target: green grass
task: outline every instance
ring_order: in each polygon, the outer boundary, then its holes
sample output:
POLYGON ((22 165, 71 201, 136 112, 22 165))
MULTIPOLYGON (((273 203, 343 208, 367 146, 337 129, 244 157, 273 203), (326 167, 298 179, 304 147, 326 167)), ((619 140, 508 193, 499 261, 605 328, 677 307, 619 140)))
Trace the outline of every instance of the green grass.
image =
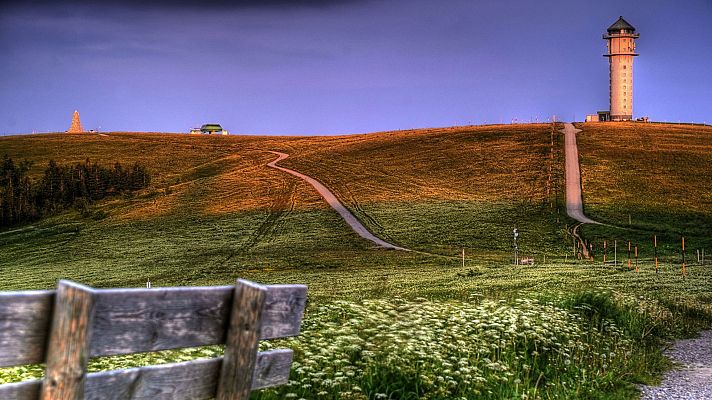
POLYGON ((658 236, 659 254, 667 261, 681 263, 681 239, 685 236, 688 261, 697 262, 696 251, 703 249, 712 253, 712 191, 706 184, 712 176, 712 128, 674 125, 621 124, 582 124, 583 131, 578 137, 586 213, 595 219, 616 227, 584 226, 583 234, 600 246, 604 240, 623 242, 631 241, 638 244, 644 258, 653 258, 653 234, 658 236))
MULTIPOLYGON (((0 290, 51 289, 61 277, 97 287, 141 287, 150 279, 154 286, 231 284, 238 277, 265 283, 308 283, 309 298, 302 336, 276 344, 295 348, 297 355, 291 385, 254 395, 265 400, 293 394, 299 398, 474 398, 635 398, 634 382, 654 382, 669 365, 660 352, 661 340, 690 335, 712 324, 712 267, 690 264, 688 278, 682 278, 676 243, 684 232, 690 249, 711 247, 709 189, 688 180, 667 190, 684 190, 690 198, 670 209, 667 198, 652 183, 631 194, 631 182, 649 181, 644 165, 660 151, 676 151, 687 140, 699 146, 694 157, 707 157, 706 132, 679 132, 658 126, 657 150, 621 160, 616 137, 645 138, 653 133, 612 125, 580 135, 586 212, 616 226, 585 226, 582 234, 594 242, 630 239, 642 245, 639 273, 620 266, 602 265, 598 251, 595 263, 573 260, 562 203, 563 167, 560 136, 555 136, 552 154, 550 126, 534 125, 450 128, 340 137, 204 137, 151 134, 112 134, 108 137, 53 135, 1 138, 0 153, 34 162, 33 176, 38 176, 49 157, 59 161, 138 162, 148 166, 154 177, 152 186, 140 194, 97 203, 87 218, 74 210, 29 226, 0 232, 0 290), (286 151, 292 156, 282 163, 323 181, 373 232, 414 252, 384 251, 359 238, 304 182, 264 166, 275 157, 266 150, 286 151), (521 253, 536 258, 535 266, 511 266, 511 229, 519 228, 521 253), (527 344, 537 343, 539 331, 551 331, 547 339, 567 349, 541 358, 527 344), (655 233, 659 234, 661 270, 655 274, 649 247, 642 246, 655 233), (505 315, 513 318, 512 331, 471 327, 471 319, 499 324, 505 315), (370 345, 372 353, 352 352, 347 341, 370 345), (444 363, 456 356, 472 376, 444 363), (604 348, 626 356, 604 363, 604 348), (323 357, 315 359, 316 349, 324 349, 323 357), (627 213, 631 213, 633 225, 627 227, 627 213), (319 379, 306 388, 303 380, 319 379), (452 322, 464 317, 463 328, 452 322), (521 319, 531 314, 528 328, 521 319), (547 193, 549 170, 553 180, 547 193), (466 252, 464 268, 459 254, 466 252)), ((93 360, 93 370, 175 361, 219 354, 216 347, 93 360)), ((0 370, 0 382, 39 376, 41 366, 0 370)), ((683 179, 689 159, 663 170, 673 180, 683 179)), ((692 172, 704 175, 710 168, 696 165, 692 172)), ((619 246, 618 262, 626 256, 619 246)))

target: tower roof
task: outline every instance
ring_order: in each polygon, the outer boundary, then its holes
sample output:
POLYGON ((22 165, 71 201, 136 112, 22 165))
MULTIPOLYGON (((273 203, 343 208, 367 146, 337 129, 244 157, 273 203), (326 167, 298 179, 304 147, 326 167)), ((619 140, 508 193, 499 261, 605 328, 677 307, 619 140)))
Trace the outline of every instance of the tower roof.
POLYGON ((608 32, 617 32, 621 30, 628 30, 632 31, 632 32, 636 30, 635 28, 620 16, 618 20, 607 29, 608 32))

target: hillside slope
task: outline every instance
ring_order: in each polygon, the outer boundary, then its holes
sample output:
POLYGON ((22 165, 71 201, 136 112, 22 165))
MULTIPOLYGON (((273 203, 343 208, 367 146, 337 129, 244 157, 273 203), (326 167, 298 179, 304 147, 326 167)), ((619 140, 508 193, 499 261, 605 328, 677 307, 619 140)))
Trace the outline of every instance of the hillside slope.
POLYGON ((700 249, 712 247, 712 187, 708 184, 712 179, 712 127, 666 124, 615 123, 611 124, 582 124, 578 127, 584 130, 578 136, 585 210, 594 219, 623 228, 614 230, 609 227, 586 227, 584 233, 599 244, 603 239, 625 241, 630 240, 641 245, 642 257, 652 257, 652 235, 658 235, 659 245, 671 259, 679 258, 681 239, 685 235, 689 255, 700 249))
POLYGON ((509 261, 512 227, 517 224, 522 232, 522 250, 537 254, 562 255, 565 251, 555 209, 547 200, 545 172, 550 164, 550 126, 536 125, 448 128, 334 137, 215 137, 161 134, 53 135, 11 137, 0 139, 0 153, 33 162, 32 174, 38 177, 49 158, 68 164, 89 158, 102 164, 142 162, 153 174, 152 187, 136 197, 114 199, 96 205, 109 217, 97 220, 80 218, 74 211, 34 224, 32 228, 0 235, 2 269, 14 279, 4 282, 5 287, 49 287, 58 277, 70 277, 98 285, 139 284, 147 279, 167 284, 215 282, 266 266, 270 269, 336 268, 372 265, 401 268, 410 265, 460 264, 454 259, 463 247, 479 263, 509 261), (308 185, 298 179, 264 166, 275 157, 268 149, 291 154, 285 165, 306 173, 326 184, 374 233, 428 254, 395 255, 374 248, 351 231, 308 185))
MULTIPOLYGON (((519 227, 522 254, 559 261, 570 252, 561 202, 562 168, 560 139, 557 135, 552 154, 550 126, 540 124, 447 128, 328 137, 267 137, 245 136, 218 137, 138 133, 112 133, 107 137, 95 135, 40 135, 0 138, 0 153, 34 162, 33 176, 39 176, 49 158, 65 164, 89 158, 104 164, 141 162, 154 174, 152 186, 138 196, 118 198, 95 205, 107 218, 82 218, 74 211, 0 235, 0 267, 5 277, 3 288, 48 288, 60 277, 78 279, 98 286, 139 285, 149 279, 162 285, 223 283, 237 276, 298 280, 297 273, 321 271, 341 276, 363 270, 408 271, 461 266, 458 255, 466 249, 466 269, 508 264, 511 256, 511 228, 519 227), (315 177, 330 188, 372 232, 392 242, 419 251, 410 255, 379 250, 357 236, 305 182, 265 166, 275 157, 269 149, 291 154, 284 165, 315 177), (547 195, 548 168, 552 168, 553 190, 547 195)), ((689 250, 711 248, 710 186, 705 184, 712 162, 709 128, 631 124, 587 124, 579 137, 586 213, 618 227, 584 227, 584 235, 594 243, 599 258, 603 240, 639 243, 641 258, 652 258, 651 236, 658 234, 661 256, 671 267, 679 263, 679 239, 685 234, 689 250)), ((331 277, 326 276, 323 288, 330 291, 331 277)))

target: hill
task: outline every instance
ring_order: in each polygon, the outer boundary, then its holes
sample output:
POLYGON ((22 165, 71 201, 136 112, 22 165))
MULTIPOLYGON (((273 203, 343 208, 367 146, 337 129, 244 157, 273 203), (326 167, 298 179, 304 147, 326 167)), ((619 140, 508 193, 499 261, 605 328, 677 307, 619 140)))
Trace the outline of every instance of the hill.
POLYGON ((508 126, 455 128, 381 133, 340 137, 215 137, 159 134, 113 133, 106 135, 52 135, 9 137, 0 141, 0 152, 33 162, 32 173, 38 177, 50 157, 63 164, 88 159, 101 163, 142 163, 153 175, 152 187, 140 196, 101 203, 96 207, 109 217, 98 221, 82 219, 73 213, 37 224, 31 229, 1 235, 5 267, 18 279, 4 282, 5 288, 51 286, 58 277, 71 277, 99 285, 141 284, 148 279, 163 284, 214 283, 266 267, 272 270, 288 269, 357 267, 368 264, 391 268, 417 265, 460 264, 453 258, 463 249, 479 263, 495 260, 505 264, 509 259, 512 226, 519 225, 524 252, 563 256, 562 231, 546 193, 546 171, 551 163, 551 131, 548 125, 518 125, 508 126), (356 236, 323 202, 309 185, 288 175, 264 166, 275 157, 268 150, 284 151, 292 155, 283 164, 316 177, 333 190, 357 216, 375 232, 405 246, 428 254, 394 254, 376 249, 356 236), (191 274, 175 274, 190 267, 191 274))
MULTIPOLYGON (((140 285, 149 279, 161 285, 223 283, 238 275, 260 280, 297 281, 306 273, 311 281, 321 279, 312 292, 334 294, 329 274, 344 275, 363 285, 360 274, 373 273, 389 279, 400 279, 392 272, 434 269, 439 273, 421 277, 433 293, 456 295, 448 289, 452 274, 440 278, 441 267, 461 268, 460 252, 465 248, 467 269, 509 264, 511 257, 511 228, 519 227, 522 254, 559 262, 569 258, 571 241, 564 229, 570 223, 561 206, 563 177, 560 135, 553 135, 548 124, 441 128, 329 137, 196 136, 152 133, 110 133, 106 135, 33 135, 1 138, 0 153, 33 162, 32 175, 38 177, 49 159, 68 164, 89 158, 102 164, 141 162, 153 173, 152 187, 138 195, 96 204, 97 218, 83 218, 75 211, 0 235, 0 263, 8 278, 2 288, 50 288, 59 277, 76 279, 98 286, 140 285), (405 254, 382 251, 355 235, 305 182, 264 166, 275 157, 269 150, 283 151, 292 155, 281 164, 315 177, 331 189, 357 217, 377 235, 417 252, 405 254)), ((659 234, 661 257, 671 265, 679 262, 679 235, 686 234, 689 249, 710 249, 710 188, 704 184, 712 156, 709 128, 650 124, 585 124, 579 137, 586 212, 611 226, 583 227, 584 236, 593 242, 600 261, 602 240, 633 241, 640 244, 641 257, 651 258, 650 235, 659 234)), ((337 288, 350 295, 360 290, 348 285, 337 288)), ((362 293, 385 291, 378 284, 362 293)))

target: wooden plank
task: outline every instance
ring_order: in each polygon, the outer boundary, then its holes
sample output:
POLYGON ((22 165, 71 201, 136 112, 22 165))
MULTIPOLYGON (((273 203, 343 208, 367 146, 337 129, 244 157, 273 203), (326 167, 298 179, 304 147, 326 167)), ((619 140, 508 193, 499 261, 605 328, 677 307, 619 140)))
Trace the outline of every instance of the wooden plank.
POLYGON ((234 286, 222 286, 220 287, 184 287, 145 289, 110 289, 98 290, 96 312, 93 329, 95 333, 91 345, 91 357, 151 351, 156 351, 176 348, 218 344, 224 343, 230 303, 234 286))
POLYGON ((293 359, 293 351, 290 349, 278 349, 259 353, 258 354, 252 381, 252 390, 283 385, 288 383, 293 359))
POLYGON ((236 283, 228 331, 226 341, 225 353, 221 369, 216 400, 247 400, 250 394, 257 356, 259 343, 263 311, 265 304, 267 288, 249 281, 239 279, 236 283))
MULTIPOLYGON (((217 358, 111 371, 104 371, 87 375, 85 394, 87 400, 122 400, 145 399, 151 400, 164 399, 181 400, 206 399, 213 398, 217 390, 218 375, 223 357, 217 358)), ((259 353, 252 382, 252 390, 280 385, 288 382, 293 354, 292 350, 281 349, 259 353)), ((37 400, 41 386, 41 379, 17 383, 0 385, 0 400, 37 400)))
POLYGON ((267 297, 264 310, 262 316, 262 323, 260 337, 262 340, 295 336, 299 334, 307 298, 307 285, 269 285, 268 290, 267 297))
POLYGON ((54 299, 54 291, 27 291, 23 292, 0 292, 0 367, 44 362, 45 350, 50 323, 54 299))
POLYGON ((42 381, 40 380, 31 380, 23 382, 6 384, 0 385, 0 398, 4 400, 34 400, 38 399, 42 381))
MULTIPOLYGON (((225 343, 229 312, 233 297, 234 286, 198 287, 148 289, 109 289, 97 290, 96 316, 94 320, 91 356, 99 356, 163 350, 225 343)), ((306 301, 306 285, 274 285, 265 287, 267 291, 260 339, 269 339, 298 335, 306 301)))
POLYGON ((40 400, 81 400, 84 396, 84 386, 89 355, 90 329, 94 303, 94 292, 91 288, 68 281, 59 281, 47 350, 45 377, 41 391, 40 400))
MULTIPOLYGON (((216 287, 183 287, 152 289, 95 289, 95 316, 92 326, 91 356, 100 356, 162 350, 224 343, 228 316, 234 286, 216 287)), ((0 293, 0 367, 44 362, 48 328, 50 324, 55 291, 37 291, 33 292, 12 292, 0 293)), ((303 285, 268 285, 260 338, 268 339, 298 335, 307 297, 307 287, 303 285)))
POLYGON ((200 400, 213 398, 215 391, 220 362, 217 358, 183 363, 178 364, 149 366, 136 369, 120 371, 110 371, 97 379, 88 384, 87 400, 169 399, 174 400, 183 399, 187 400, 191 399, 200 400), (199 380, 195 377, 200 375, 203 379, 199 380))

